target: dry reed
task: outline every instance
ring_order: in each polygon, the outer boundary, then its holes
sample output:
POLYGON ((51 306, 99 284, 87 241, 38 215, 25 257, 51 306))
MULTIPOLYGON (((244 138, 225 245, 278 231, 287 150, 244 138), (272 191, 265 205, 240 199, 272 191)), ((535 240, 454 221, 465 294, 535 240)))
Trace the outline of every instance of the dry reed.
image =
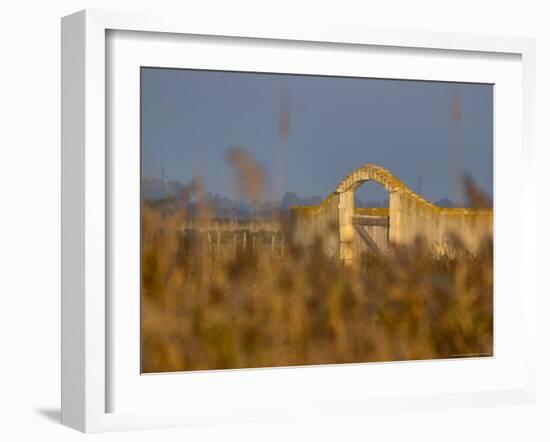
POLYGON ((142 209, 142 371, 147 373, 172 371, 429 359, 493 354, 493 242, 488 239, 474 256, 455 237, 452 254, 436 257, 421 239, 408 246, 393 247, 385 256, 363 255, 356 266, 346 267, 337 260, 324 256, 320 238, 315 247, 306 249, 290 244, 281 252, 274 253, 267 247, 239 248, 228 254, 214 253, 204 240, 183 235, 180 228, 185 212, 176 210, 169 214, 144 202, 142 209))

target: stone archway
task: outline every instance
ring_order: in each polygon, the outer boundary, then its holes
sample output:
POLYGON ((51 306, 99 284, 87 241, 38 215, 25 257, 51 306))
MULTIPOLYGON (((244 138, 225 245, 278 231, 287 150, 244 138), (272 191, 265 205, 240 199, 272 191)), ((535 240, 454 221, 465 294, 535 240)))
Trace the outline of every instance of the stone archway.
POLYGON ((365 164, 352 172, 343 179, 332 193, 319 206, 295 207, 291 209, 292 240, 303 245, 310 245, 319 237, 323 238, 323 250, 329 256, 337 256, 347 264, 353 262, 355 256, 354 247, 357 232, 361 233, 357 227, 359 217, 355 208, 354 194, 358 187, 368 181, 374 181, 383 187, 389 194, 389 207, 386 211, 388 244, 407 244, 422 236, 434 250, 445 251, 448 246, 448 234, 458 235, 470 250, 475 251, 484 238, 492 235, 492 227, 493 209, 454 208, 443 208, 433 204, 411 190, 385 168, 371 164, 365 164))
MULTIPOLYGON (((390 206, 390 219, 392 219, 392 213, 397 209, 394 194, 400 190, 407 189, 405 185, 391 174, 387 169, 371 164, 366 164, 352 172, 341 181, 335 190, 338 195, 338 218, 340 246, 340 257, 346 263, 351 263, 354 258, 354 249, 353 244, 357 230, 354 224, 355 203, 354 200, 355 191, 364 183, 368 181, 373 181, 384 187, 389 194, 390 206)), ((392 225, 390 221, 389 228, 390 239, 392 237, 392 225)), ((397 221, 397 218, 391 221, 397 221)))

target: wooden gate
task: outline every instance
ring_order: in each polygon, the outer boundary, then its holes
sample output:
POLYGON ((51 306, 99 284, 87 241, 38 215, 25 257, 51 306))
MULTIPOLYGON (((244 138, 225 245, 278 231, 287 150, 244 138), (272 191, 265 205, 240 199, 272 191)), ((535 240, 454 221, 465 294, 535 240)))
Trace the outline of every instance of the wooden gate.
POLYGON ((388 250, 389 244, 389 216, 355 214, 352 219, 355 236, 354 246, 355 252, 361 253, 368 252, 378 254, 383 254, 388 250))

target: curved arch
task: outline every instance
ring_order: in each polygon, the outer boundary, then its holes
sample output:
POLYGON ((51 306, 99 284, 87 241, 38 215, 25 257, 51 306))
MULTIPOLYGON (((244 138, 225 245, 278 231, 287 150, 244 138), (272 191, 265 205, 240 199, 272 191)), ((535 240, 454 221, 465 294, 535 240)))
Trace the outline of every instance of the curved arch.
POLYGON ((374 181, 384 187, 389 193, 401 189, 408 189, 406 186, 386 169, 382 167, 368 163, 356 169, 343 179, 336 188, 336 192, 339 193, 356 190, 360 185, 367 181, 374 181))
POLYGON ((403 194, 419 203, 432 208, 439 207, 430 202, 412 190, 385 168, 372 164, 367 163, 356 169, 344 178, 338 185, 336 189, 336 193, 343 194, 350 191, 353 192, 366 181, 375 181, 386 189, 390 193, 398 191, 403 194))

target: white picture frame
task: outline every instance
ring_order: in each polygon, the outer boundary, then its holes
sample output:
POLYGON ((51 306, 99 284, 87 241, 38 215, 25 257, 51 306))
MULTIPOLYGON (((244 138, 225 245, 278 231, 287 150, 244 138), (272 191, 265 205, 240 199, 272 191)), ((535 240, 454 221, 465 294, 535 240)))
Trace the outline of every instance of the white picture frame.
MULTIPOLYGON (((238 408, 230 415, 213 415, 210 420, 207 410, 191 416, 183 411, 108 412, 109 380, 109 365, 113 355, 107 337, 111 314, 107 300, 108 275, 107 271, 109 231, 106 223, 110 201, 107 168, 107 145, 106 122, 108 115, 106 73, 106 35, 108 31, 139 31, 169 34, 214 36, 371 46, 432 49, 475 52, 481 56, 486 53, 514 54, 521 57, 522 96, 521 147, 522 166, 519 172, 523 181, 521 218, 526 220, 535 218, 534 165, 535 46, 534 39, 409 31, 394 31, 305 24, 298 27, 260 23, 207 21, 189 17, 167 17, 121 12, 86 10, 63 18, 62 27, 62 424, 87 432, 161 427, 220 422, 236 422, 306 416, 367 413, 374 410, 388 411, 530 403, 535 399, 535 339, 528 339, 522 361, 524 368, 521 384, 510 388, 451 393, 380 396, 376 398, 345 398, 286 403, 282 402, 255 407, 245 406, 238 408)), ((536 309, 535 267, 533 263, 536 247, 535 230, 521 229, 521 316, 518 321, 526 336, 534 337, 536 309)))

